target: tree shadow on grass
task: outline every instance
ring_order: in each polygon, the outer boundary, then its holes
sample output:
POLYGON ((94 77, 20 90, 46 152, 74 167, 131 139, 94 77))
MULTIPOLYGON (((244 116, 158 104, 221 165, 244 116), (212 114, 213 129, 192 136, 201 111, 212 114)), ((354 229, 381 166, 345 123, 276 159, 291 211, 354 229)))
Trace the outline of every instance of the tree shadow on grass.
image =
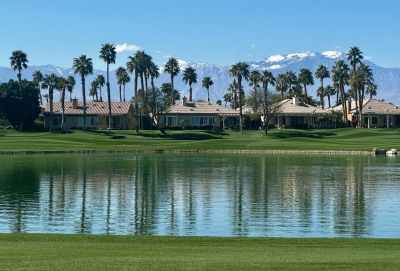
POLYGON ((276 131, 278 132, 271 133, 270 136, 271 138, 280 139, 299 138, 323 138, 337 135, 336 133, 330 132, 321 132, 303 131, 276 131))
POLYGON ((199 140, 218 139, 222 139, 222 136, 226 134, 226 133, 217 132, 213 131, 205 131, 200 133, 198 132, 189 132, 177 133, 169 134, 167 131, 167 134, 157 133, 140 133, 140 132, 134 135, 134 136, 138 136, 150 138, 159 138, 175 140, 199 140))

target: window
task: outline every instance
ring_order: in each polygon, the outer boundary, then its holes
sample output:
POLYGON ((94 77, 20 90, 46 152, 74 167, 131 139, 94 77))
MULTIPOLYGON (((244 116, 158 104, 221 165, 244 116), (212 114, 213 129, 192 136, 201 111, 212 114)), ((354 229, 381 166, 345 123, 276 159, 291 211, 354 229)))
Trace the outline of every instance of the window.
POLYGON ((165 122, 167 126, 176 126, 177 124, 177 117, 175 116, 167 116, 166 118, 166 122, 165 122))
POLYGON ((61 118, 59 117, 53 117, 52 121, 52 125, 55 126, 60 126, 61 124, 61 118))
POLYGON ((192 117, 191 122, 192 126, 199 126, 200 122, 200 118, 198 117, 192 117))
POLYGON ((99 125, 100 123, 99 118, 97 117, 91 117, 90 120, 90 125, 95 126, 95 125, 99 125))
POLYGON ((194 116, 196 117, 192 117, 191 122, 192 126, 211 126, 216 124, 216 117, 212 116, 194 116))
POLYGON ((376 117, 372 117, 372 125, 377 125, 378 123, 378 118, 376 117))

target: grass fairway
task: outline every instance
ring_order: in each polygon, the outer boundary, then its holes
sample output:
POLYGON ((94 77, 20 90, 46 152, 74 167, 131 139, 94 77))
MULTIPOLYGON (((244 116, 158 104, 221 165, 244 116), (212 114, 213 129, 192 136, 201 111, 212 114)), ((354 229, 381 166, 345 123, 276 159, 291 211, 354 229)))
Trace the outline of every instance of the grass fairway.
POLYGON ((131 131, 114 131, 111 135, 98 131, 73 131, 65 134, 42 132, 21 132, 9 130, 0 131, 0 151, 42 151, 85 150, 190 150, 340 150, 371 151, 373 147, 384 148, 400 148, 400 129, 358 129, 344 128, 346 129, 322 130, 272 130, 268 136, 264 135, 262 131, 246 131, 242 134, 232 131, 227 132, 207 131, 167 131, 168 135, 162 135, 157 131, 142 131, 138 133, 131 131))
POLYGON ((400 240, 358 239, 294 239, 272 238, 234 238, 182 237, 132 237, 68 235, 8 234, 2 234, 0 238, 0 270, 150 270, 289 270, 400 270, 400 240))

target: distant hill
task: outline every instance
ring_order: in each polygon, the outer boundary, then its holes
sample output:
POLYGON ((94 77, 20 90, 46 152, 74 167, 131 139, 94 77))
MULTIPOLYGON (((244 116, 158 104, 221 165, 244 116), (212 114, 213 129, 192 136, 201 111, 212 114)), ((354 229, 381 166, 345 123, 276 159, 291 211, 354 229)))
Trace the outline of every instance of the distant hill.
MULTIPOLYGON (((281 73, 291 70, 298 73, 301 68, 307 68, 314 72, 320 64, 325 65, 330 68, 333 66, 335 61, 342 59, 347 59, 345 53, 338 51, 328 51, 320 53, 314 52, 304 52, 285 55, 273 55, 257 61, 249 61, 250 69, 270 69, 275 75, 281 73)), ((229 70, 230 66, 224 66, 202 63, 198 63, 181 60, 179 61, 181 69, 190 66, 196 68, 198 75, 198 83, 193 85, 193 91, 194 99, 206 99, 207 95, 206 90, 201 87, 201 81, 204 76, 211 76, 215 84, 210 89, 211 100, 215 101, 222 98, 226 91, 228 84, 232 82, 233 78, 229 76, 229 70)), ((377 65, 370 61, 364 61, 372 68, 375 80, 378 86, 378 98, 383 99, 400 105, 400 95, 398 95, 400 88, 400 68, 385 68, 377 65)), ((27 70, 23 71, 23 78, 31 79, 32 74, 35 70, 39 70, 44 74, 48 74, 53 73, 64 76, 73 75, 72 69, 59 67, 51 65, 43 65, 41 66, 30 66, 27 70)), ((0 81, 3 82, 16 78, 15 72, 11 68, 0 67, 0 81)), ((182 81, 182 74, 180 73, 175 80, 176 89, 180 90, 182 95, 188 96, 188 87, 182 81)), ((110 76, 112 95, 112 99, 116 100, 119 96, 116 81, 115 72, 111 71, 110 76)), ((80 78, 75 76, 77 83, 73 95, 81 99, 81 93, 80 78)), ((164 82, 169 82, 169 76, 162 72, 161 75, 156 81, 156 85, 160 85, 164 82)), ((126 88, 127 97, 132 97, 133 93, 133 84, 131 81, 126 88)), ((315 96, 315 91, 319 83, 315 80, 316 85, 310 89, 309 93, 315 96)), ((99 70, 94 70, 94 76, 100 74, 105 75, 105 71, 99 70)), ((88 86, 92 80, 93 76, 88 76, 86 81, 88 86)), ((103 96, 105 96, 105 87, 103 91, 103 96)), ((247 91, 249 87, 245 85, 247 91)), ((329 84, 329 80, 325 81, 329 84)))

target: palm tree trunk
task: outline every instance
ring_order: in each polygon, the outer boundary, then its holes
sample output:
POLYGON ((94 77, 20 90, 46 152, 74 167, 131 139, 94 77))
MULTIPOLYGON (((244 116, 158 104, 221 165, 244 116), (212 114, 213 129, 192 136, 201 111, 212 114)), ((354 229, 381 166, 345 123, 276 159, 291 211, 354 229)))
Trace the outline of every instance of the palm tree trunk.
POLYGON ((265 135, 269 134, 268 133, 268 124, 269 120, 268 119, 268 84, 266 83, 264 83, 264 123, 265 135))
POLYGON ((145 90, 147 93, 148 89, 148 82, 147 73, 148 72, 144 73, 145 86, 145 90))
POLYGON ((70 92, 69 95, 70 102, 72 102, 72 92, 70 92))
POLYGON ((135 129, 137 133, 139 130, 138 126, 139 122, 139 118, 138 113, 139 112, 138 107, 138 75, 139 77, 138 71, 135 70, 134 88, 135 104, 135 108, 136 120, 135 129))
POLYGON ((102 90, 101 86, 99 86, 100 98, 100 102, 103 102, 102 95, 102 90))
POLYGON ((174 77, 171 73, 171 95, 170 93, 171 97, 171 101, 173 105, 175 104, 174 85, 174 77))
POLYGON ((22 78, 21 74, 21 70, 19 68, 18 71, 17 76, 19 84, 21 87, 22 78))
POLYGON ((107 63, 107 89, 108 103, 109 115, 108 113, 109 122, 108 129, 110 133, 111 131, 111 121, 112 117, 111 106, 111 98, 109 78, 109 63, 107 63))
POLYGON ((238 78, 239 94, 239 100, 240 116, 240 132, 243 133, 243 129, 242 116, 242 98, 241 83, 242 79, 240 75, 238 78))
POLYGON ((50 107, 50 115, 49 128, 50 132, 52 132, 53 116, 53 90, 51 86, 49 87, 49 91, 50 107))
POLYGON ((83 124, 83 129, 86 129, 86 101, 85 84, 85 78, 83 74, 81 74, 82 93, 83 103, 83 109, 84 117, 83 121, 84 125, 83 124))
POLYGON ((329 108, 331 107, 330 95, 329 94, 327 95, 329 108))
POLYGON ((124 82, 123 87, 123 100, 125 103, 125 86, 126 86, 124 82))
POLYGON ((64 120, 65 116, 65 87, 64 87, 61 93, 61 102, 62 112, 61 127, 61 131, 64 131, 65 119, 64 120))
POLYGON ((122 102, 122 84, 119 84, 119 92, 120 102, 122 102))
POLYGON ((209 87, 207 87, 208 103, 210 103, 209 89, 209 87))
POLYGON ((304 91, 305 97, 306 99, 308 95, 307 92, 307 86, 304 82, 304 91))
POLYGON ((189 86, 189 102, 192 102, 192 84, 190 81, 189 86))
POLYGON ((43 101, 41 91, 40 82, 38 83, 39 89, 39 95, 40 105, 43 105, 43 101))

